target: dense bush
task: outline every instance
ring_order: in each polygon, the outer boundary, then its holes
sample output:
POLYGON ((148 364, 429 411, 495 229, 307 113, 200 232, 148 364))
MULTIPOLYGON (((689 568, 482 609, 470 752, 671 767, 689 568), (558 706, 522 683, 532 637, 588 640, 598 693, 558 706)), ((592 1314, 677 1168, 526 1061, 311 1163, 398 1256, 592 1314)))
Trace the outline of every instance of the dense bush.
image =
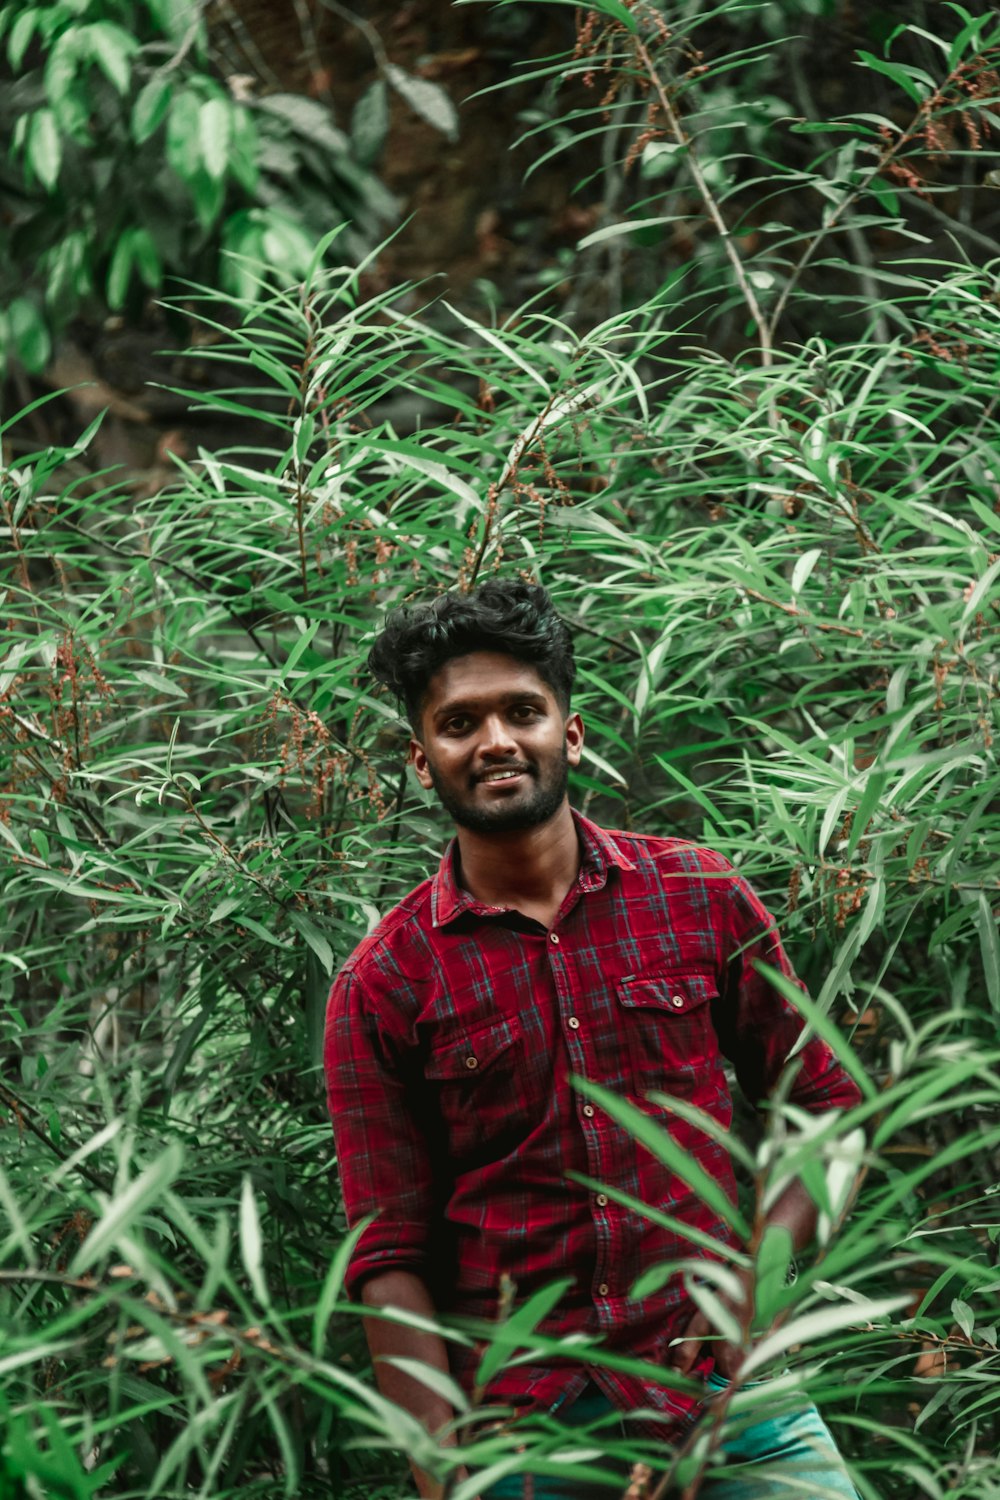
MULTIPOLYGON (((577 60, 550 65, 559 81, 599 64, 619 88, 605 103, 625 156, 650 128, 699 198, 706 248, 692 268, 594 327, 542 300, 492 327, 408 287, 366 297, 355 269, 323 270, 337 244, 320 244, 296 287, 207 293, 199 305, 231 384, 210 401, 233 418, 233 447, 178 464, 176 481, 149 498, 86 465, 88 433, 74 451, 26 451, 17 417, 4 427, 7 651, 0 675, 4 901, 0 1397, 8 1488, 36 1495, 398 1494, 397 1447, 446 1472, 451 1461, 375 1393, 340 1281, 349 1244, 339 1212, 318 1064, 329 975, 380 913, 434 864, 447 830, 405 770, 405 731, 360 671, 366 642, 388 604, 415 591, 467 587, 493 570, 524 571, 548 584, 577 634, 588 745, 573 794, 606 823, 700 839, 735 859, 768 899, 816 1002, 805 1011, 867 1083, 863 1106, 823 1129, 776 1104, 761 1139, 732 1145, 749 1184, 801 1172, 825 1214, 819 1262, 786 1285, 787 1251, 751 1222, 763 1369, 811 1390, 856 1462, 865 1496, 993 1495, 997 1482, 996 1198, 998 961, 996 759, 1000 312, 994 271, 960 259, 851 263, 848 248, 900 225, 892 165, 932 149, 934 123, 961 107, 980 133, 993 118, 989 22, 957 19, 927 80, 875 58, 867 67, 899 92, 885 125, 827 121, 871 167, 838 167, 811 226, 763 232, 752 255, 733 248, 724 183, 729 147, 713 155, 713 117, 685 141, 725 61, 677 75, 674 37, 653 13, 608 1, 583 24, 577 60), (841 324, 811 277, 821 251, 850 310, 841 324), (403 390, 425 417, 403 432, 384 415, 403 390), (727 346, 687 327, 719 304, 727 346), (836 1235, 851 1174, 865 1166, 849 1225, 836 1235), (923 134, 890 123, 910 100, 923 134)), ((528 1442, 556 1463, 592 1466, 609 1443, 538 1422, 528 1442)), ((486 1336, 487 1361, 531 1344, 539 1307, 486 1336)), ((707 1424, 674 1473, 693 1495, 718 1433, 707 1424)), ((480 1462, 523 1466, 504 1431, 474 1440, 480 1462)), ((545 130, 589 129, 585 111, 558 118, 556 95, 545 104, 545 130)), ((733 1394, 730 1419, 763 1398, 753 1388, 733 1394)), ((671 219, 673 183, 646 219, 671 219)), ((634 1117, 651 1150, 672 1147, 634 1117)), ((726 1329, 709 1286, 698 1294, 726 1329)))

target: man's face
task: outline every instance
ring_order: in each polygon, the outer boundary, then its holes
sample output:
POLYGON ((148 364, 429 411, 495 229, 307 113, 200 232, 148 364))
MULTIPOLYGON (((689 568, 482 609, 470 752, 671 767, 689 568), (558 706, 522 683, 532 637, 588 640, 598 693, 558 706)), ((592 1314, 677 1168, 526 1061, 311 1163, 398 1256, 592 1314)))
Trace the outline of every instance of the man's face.
POLYGON ((553 692, 533 668, 501 652, 477 651, 448 661, 431 679, 421 713, 420 738, 411 740, 411 759, 422 786, 435 789, 446 811, 460 827, 482 834, 516 832, 536 827, 554 816, 566 798, 568 767, 579 763, 584 731, 579 715, 564 716, 553 692))

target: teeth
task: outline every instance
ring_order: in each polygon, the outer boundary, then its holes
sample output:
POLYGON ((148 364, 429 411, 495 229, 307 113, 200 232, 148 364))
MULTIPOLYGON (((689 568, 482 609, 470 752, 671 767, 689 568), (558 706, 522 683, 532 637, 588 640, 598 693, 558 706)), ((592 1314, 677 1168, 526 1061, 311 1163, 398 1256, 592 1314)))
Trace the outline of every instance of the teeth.
POLYGON ((522 773, 515 771, 503 771, 505 772, 491 773, 487 774, 483 779, 490 781, 496 781, 504 779, 510 779, 517 776, 522 773))

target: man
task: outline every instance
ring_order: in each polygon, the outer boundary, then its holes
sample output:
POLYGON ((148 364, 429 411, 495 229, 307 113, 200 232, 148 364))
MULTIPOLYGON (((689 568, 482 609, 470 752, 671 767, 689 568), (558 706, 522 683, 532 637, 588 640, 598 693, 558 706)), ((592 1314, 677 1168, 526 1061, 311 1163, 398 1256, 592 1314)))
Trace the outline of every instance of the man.
MULTIPOLYGON (((437 872, 402 901, 357 948, 335 981, 328 1013, 326 1060, 330 1106, 349 1221, 373 1214, 353 1253, 348 1287, 372 1308, 496 1317, 500 1284, 515 1285, 518 1303, 564 1275, 574 1280, 542 1331, 601 1335, 603 1346, 717 1385, 738 1368, 740 1350, 717 1340, 677 1275, 641 1301, 629 1293, 649 1267, 735 1245, 732 1229, 569 1079, 592 1080, 642 1106, 735 1198, 729 1155, 719 1143, 646 1097, 653 1090, 683 1098, 727 1127, 732 1109, 722 1058, 730 1059, 743 1090, 755 1104, 772 1089, 802 1028, 798 1013, 754 967, 759 959, 792 976, 772 920, 745 882, 722 857, 679 840, 605 832, 570 809, 567 768, 579 764, 585 729, 569 705, 574 673, 572 639, 542 587, 491 580, 469 596, 450 595, 393 613, 369 657, 370 670, 404 703, 412 730, 411 763, 421 786, 434 789, 458 831, 437 872), (679 1225, 662 1227, 570 1173, 634 1196, 679 1225)), ((604 1368, 541 1361, 505 1370, 490 1384, 486 1399, 565 1413, 569 1422, 611 1411, 656 1410, 666 1436, 677 1441, 700 1416, 700 1396, 604 1368)), ((436 1432, 454 1415, 443 1398, 386 1359, 402 1356, 448 1371, 449 1352, 439 1336, 374 1317, 365 1324, 381 1389, 436 1432)), ((856 1495, 819 1415, 811 1407, 785 1423, 756 1423, 735 1456, 788 1457, 821 1494, 856 1495)), ((814 1038, 797 1052, 791 1101, 815 1112, 855 1104, 858 1092, 823 1042, 814 1038)), ((800 1184, 792 1183, 767 1213, 802 1248, 813 1234, 816 1208, 800 1184)), ((450 1370, 471 1389, 476 1358, 453 1348, 450 1370)), ((580 1493, 536 1477, 535 1500, 580 1493)), ((757 1493, 722 1481, 701 1491, 714 1497, 757 1493)), ((427 1475, 415 1473, 422 1497, 441 1492, 427 1475)), ((522 1493, 508 1481, 488 1492, 492 1498, 522 1493)))

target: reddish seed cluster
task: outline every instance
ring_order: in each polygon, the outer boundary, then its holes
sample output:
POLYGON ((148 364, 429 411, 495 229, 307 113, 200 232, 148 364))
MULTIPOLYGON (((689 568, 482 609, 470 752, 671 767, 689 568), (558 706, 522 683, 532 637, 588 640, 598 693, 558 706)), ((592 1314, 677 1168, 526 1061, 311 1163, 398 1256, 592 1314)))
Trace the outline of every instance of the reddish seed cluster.
POLYGON ((367 754, 356 742, 357 714, 349 735, 350 749, 337 748, 330 730, 315 711, 303 709, 282 694, 275 692, 268 706, 267 721, 277 735, 279 716, 287 716, 288 726, 279 748, 280 784, 284 788, 294 767, 309 796, 306 812, 308 817, 319 817, 327 806, 329 789, 338 784, 345 788, 348 802, 364 799, 378 820, 386 816, 388 809, 377 774, 367 754), (351 775, 354 762, 359 763, 365 772, 365 784, 361 783, 351 775))

